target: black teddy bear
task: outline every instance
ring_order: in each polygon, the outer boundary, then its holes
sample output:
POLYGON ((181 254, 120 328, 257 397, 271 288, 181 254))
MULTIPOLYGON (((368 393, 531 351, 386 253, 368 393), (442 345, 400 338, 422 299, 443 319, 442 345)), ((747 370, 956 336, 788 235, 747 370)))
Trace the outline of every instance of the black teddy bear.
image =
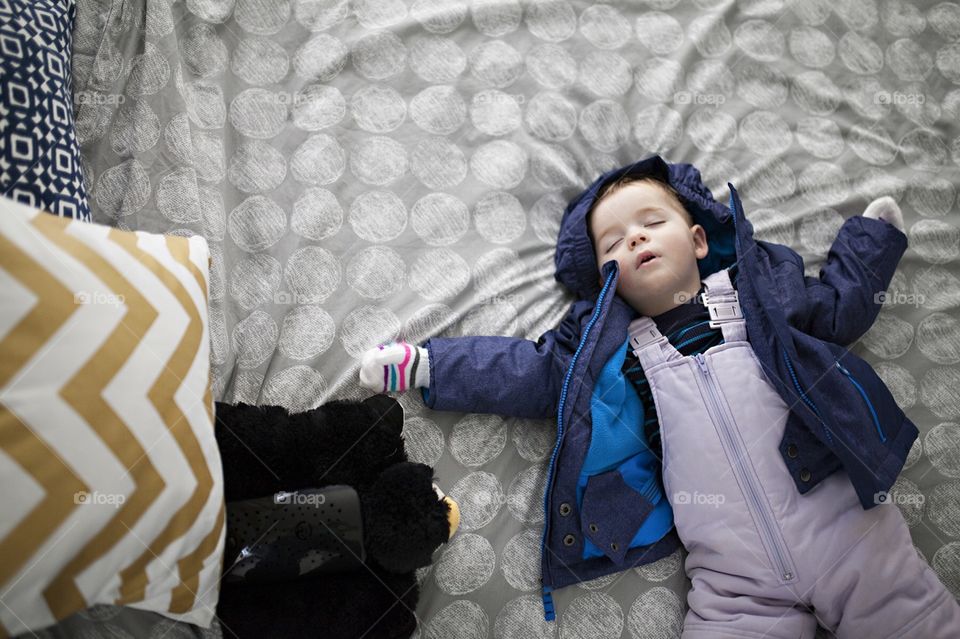
POLYGON ((303 413, 290 414, 282 407, 216 403, 216 435, 222 460, 227 511, 227 538, 218 613, 225 637, 258 637, 391 638, 409 637, 416 629, 415 608, 420 593, 413 569, 430 564, 433 552, 453 534, 459 522, 459 508, 434 485, 431 467, 407 461, 402 435, 403 409, 395 399, 379 394, 361 402, 337 400, 303 413))

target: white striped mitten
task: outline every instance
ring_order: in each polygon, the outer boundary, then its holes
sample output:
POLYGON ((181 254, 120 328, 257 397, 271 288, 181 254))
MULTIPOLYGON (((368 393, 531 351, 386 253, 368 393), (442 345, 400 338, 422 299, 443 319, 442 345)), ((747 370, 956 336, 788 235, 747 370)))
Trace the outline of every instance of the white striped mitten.
POLYGON ((864 217, 882 220, 893 225, 901 231, 904 231, 904 224, 900 208, 894 199, 889 196, 884 196, 874 200, 868 205, 863 214, 864 217))
POLYGON ((360 375, 360 382, 362 386, 379 393, 405 391, 412 388, 429 387, 430 379, 428 351, 424 348, 402 341, 381 344, 364 352, 361 358, 360 375))

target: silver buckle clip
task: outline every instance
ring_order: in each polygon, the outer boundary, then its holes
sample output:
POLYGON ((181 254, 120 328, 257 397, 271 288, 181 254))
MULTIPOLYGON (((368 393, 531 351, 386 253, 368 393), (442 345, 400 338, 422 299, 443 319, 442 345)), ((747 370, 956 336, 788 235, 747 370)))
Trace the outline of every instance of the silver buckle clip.
POLYGON ((739 303, 738 293, 734 290, 728 295, 724 295, 721 299, 713 300, 708 298, 704 303, 707 308, 710 316, 710 321, 709 326, 712 328, 718 328, 727 323, 742 320, 743 316, 739 303))
POLYGON ((666 341, 666 337, 659 334, 655 327, 645 331, 637 331, 634 329, 630 329, 630 337, 629 344, 635 355, 647 346, 658 341, 666 341))

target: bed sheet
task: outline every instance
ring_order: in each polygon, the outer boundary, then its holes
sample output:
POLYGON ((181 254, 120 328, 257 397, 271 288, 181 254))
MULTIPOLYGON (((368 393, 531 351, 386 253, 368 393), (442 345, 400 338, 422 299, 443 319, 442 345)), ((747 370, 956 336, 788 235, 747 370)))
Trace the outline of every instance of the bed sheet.
MULTIPOLYGON (((921 434, 894 489, 918 549, 954 594, 960 596, 960 232, 956 201, 960 170, 960 8, 957 3, 859 0, 659 0, 608 2, 485 0, 84 0, 78 10, 73 74, 78 132, 95 221, 125 228, 205 236, 212 249, 211 330, 215 398, 304 410, 333 399, 365 397, 357 376, 360 353, 383 340, 483 334, 535 338, 558 322, 573 299, 553 279, 553 248, 565 202, 601 172, 653 153, 697 165, 717 198, 725 202, 728 180, 736 185, 758 238, 788 244, 804 257, 808 275, 816 276, 840 225, 878 195, 892 195, 903 208, 909 242, 878 320, 852 350, 874 365, 921 434)), ((405 438, 412 459, 435 465, 438 481, 462 506, 462 529, 418 575, 422 588, 417 636, 425 638, 678 637, 686 610, 683 554, 556 592, 557 622, 543 622, 538 578, 545 470, 556 426, 550 421, 432 412, 415 392, 399 397, 406 411, 405 438)))

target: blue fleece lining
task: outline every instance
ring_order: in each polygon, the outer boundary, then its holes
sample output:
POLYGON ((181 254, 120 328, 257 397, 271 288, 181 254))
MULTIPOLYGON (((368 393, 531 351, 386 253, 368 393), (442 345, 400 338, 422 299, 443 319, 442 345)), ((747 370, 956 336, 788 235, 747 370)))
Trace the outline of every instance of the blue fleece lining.
MULTIPOLYGON (((579 510, 582 510, 583 494, 590 476, 616 469, 620 471, 625 483, 656 505, 633 537, 629 547, 650 544, 662 538, 673 526, 672 509, 668 500, 664 499, 659 477, 661 462, 650 449, 643 431, 644 413, 642 402, 633 385, 621 370, 629 342, 628 337, 604 366, 594 386, 591 398, 592 428, 590 446, 578 479, 576 495, 579 510)), ((603 552, 588 539, 584 539, 583 558, 604 556, 603 552)))

